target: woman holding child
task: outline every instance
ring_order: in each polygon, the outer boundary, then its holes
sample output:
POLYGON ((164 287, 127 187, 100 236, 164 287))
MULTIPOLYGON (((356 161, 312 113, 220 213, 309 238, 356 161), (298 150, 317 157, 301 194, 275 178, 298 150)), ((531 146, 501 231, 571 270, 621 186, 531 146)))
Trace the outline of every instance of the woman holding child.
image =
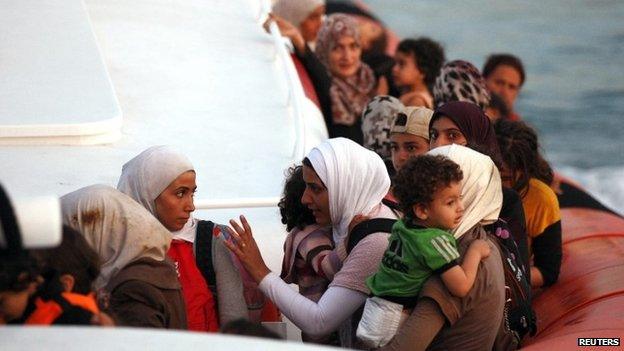
MULTIPOLYGON (((429 124, 430 138, 430 145, 432 149, 441 146, 453 144, 464 145, 489 156, 500 170, 502 163, 501 153, 492 123, 480 107, 471 102, 451 100, 445 103, 436 110, 429 124)), ((500 217, 505 222, 517 245, 528 271, 529 254, 524 212, 520 197, 514 189, 503 186, 503 202, 500 217)))
POLYGON ((406 320, 390 343, 381 349, 386 350, 491 350, 502 322, 505 291, 504 275, 500 252, 487 235, 482 227, 497 221, 502 202, 501 182, 499 172, 490 158, 473 150, 457 145, 450 145, 431 150, 428 154, 445 156, 459 165, 464 177, 461 183, 461 195, 465 210, 460 224, 451 232, 456 239, 460 256, 464 259, 468 248, 475 240, 482 239, 488 242, 491 248, 490 255, 481 261, 472 288, 464 298, 453 297, 440 278, 435 275, 425 283, 410 317, 406 320))
MULTIPOLYGON (((390 182, 381 159, 376 155, 347 140, 339 138, 328 140, 311 151, 304 161, 304 177, 306 188, 302 201, 311 209, 318 224, 331 225, 336 249, 344 260, 343 266, 318 302, 314 303, 294 291, 266 267, 253 238, 249 223, 241 216, 241 225, 232 220, 234 243, 226 244, 238 256, 262 289, 278 306, 283 313, 305 332, 313 334, 326 334, 340 327, 342 346, 354 347, 355 331, 359 317, 358 311, 370 293, 365 280, 376 272, 388 244, 389 233, 377 232, 364 237, 347 256, 345 244, 349 224, 355 215, 363 214, 371 218, 385 218, 396 219, 397 215, 380 202, 389 189, 390 182), (367 176, 354 177, 354 173, 367 176)), ((483 343, 492 343, 502 320, 504 282, 500 256, 496 248, 492 248, 491 254, 483 263, 488 269, 480 268, 476 275, 474 287, 464 300, 445 301, 454 299, 439 282, 426 283, 423 291, 429 292, 433 297, 426 299, 422 310, 417 303, 415 319, 423 318, 421 313, 434 314, 436 318, 424 334, 420 334, 418 343, 424 350, 444 324, 445 318, 439 310, 450 311, 449 320, 465 327, 458 330, 453 327, 444 333, 449 336, 445 345, 463 345, 468 347, 483 343), (473 305, 486 311, 474 312, 473 305), (435 298, 439 298, 442 307, 437 307, 435 298)), ((462 221, 453 232, 459 239, 459 250, 462 254, 474 239, 486 237, 479 224, 489 224, 497 219, 502 197, 498 172, 488 157, 466 149, 468 154, 457 152, 458 160, 451 158, 460 165, 465 178, 461 183, 465 210, 462 221)), ((404 336, 398 340, 398 346, 406 346, 404 336)))
POLYGON ((376 271, 388 242, 389 233, 379 232, 370 234, 363 239, 347 254, 344 241, 348 234, 348 226, 356 214, 363 214, 371 218, 383 218, 396 219, 397 215, 389 208, 381 203, 390 186, 390 180, 383 162, 378 155, 345 138, 328 139, 311 151, 303 162, 303 177, 306 187, 301 202, 311 210, 318 225, 331 226, 333 239, 343 265, 317 303, 295 292, 274 273, 269 270, 261 257, 247 221, 241 216, 242 226, 232 220, 233 234, 238 240, 235 244, 227 243, 231 250, 236 253, 252 276, 259 282, 260 289, 278 306, 282 313, 297 325, 303 332, 314 335, 324 335, 339 330, 342 347, 352 347, 355 340, 355 330, 359 317, 354 314, 363 304, 370 292, 364 280, 376 271))

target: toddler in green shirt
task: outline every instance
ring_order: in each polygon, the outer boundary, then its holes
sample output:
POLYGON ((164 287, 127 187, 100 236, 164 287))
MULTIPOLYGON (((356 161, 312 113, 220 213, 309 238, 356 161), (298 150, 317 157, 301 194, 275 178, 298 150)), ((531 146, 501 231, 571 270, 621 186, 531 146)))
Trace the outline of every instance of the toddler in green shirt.
POLYGON ((490 255, 490 247, 485 240, 476 240, 471 244, 464 257, 462 264, 458 264, 459 254, 454 236, 448 232, 460 224, 464 210, 461 198, 461 181, 463 177, 461 170, 457 164, 443 156, 422 155, 410 159, 400 170, 395 177, 393 191, 405 216, 394 224, 388 245, 377 273, 368 278, 366 282, 373 296, 367 300, 362 318, 356 334, 364 346, 374 348, 385 345, 394 335, 399 326, 404 308, 412 308, 426 280, 433 274, 439 274, 444 284, 452 294, 458 297, 465 297, 473 286, 480 261, 490 255))

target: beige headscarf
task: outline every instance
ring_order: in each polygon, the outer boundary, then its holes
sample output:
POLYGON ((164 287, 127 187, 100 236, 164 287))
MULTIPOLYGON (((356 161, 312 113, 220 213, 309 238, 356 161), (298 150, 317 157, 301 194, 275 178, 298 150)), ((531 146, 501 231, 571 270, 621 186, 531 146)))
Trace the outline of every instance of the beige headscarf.
POLYGON ((184 172, 194 170, 193 165, 187 157, 168 146, 161 145, 148 148, 122 166, 122 173, 118 182, 117 189, 131 197, 141 204, 151 213, 155 215, 155 206, 154 201, 174 180, 184 172))
POLYGON ((314 10, 320 6, 325 5, 325 0, 277 0, 273 6, 272 12, 288 21, 298 27, 314 10))
MULTIPOLYGON (((192 163, 186 156, 169 146, 154 146, 145 150, 125 164, 122 169, 122 173, 118 182, 117 189, 129 196, 142 205, 156 217, 155 200, 177 177, 186 172, 195 170, 192 163)), ((172 233, 175 239, 181 239, 190 242, 194 242, 195 235, 196 231, 197 221, 191 216, 183 228, 178 231, 172 233)))
POLYGON ((429 124, 434 112, 433 110, 423 107, 406 107, 404 117, 397 115, 392 124, 391 133, 406 133, 421 137, 429 141, 429 124))
POLYGON ((329 204, 334 242, 340 242, 348 233, 348 225, 356 214, 368 214, 375 206, 379 205, 384 197, 388 192, 390 185, 389 175, 382 159, 375 153, 346 138, 329 139, 310 151, 307 157, 311 162, 315 171, 327 188, 329 199, 329 204))
POLYGON ((153 216, 135 201, 113 188, 103 185, 94 185, 77 190, 64 196, 61 199, 63 223, 80 232, 89 244, 98 254, 102 262, 101 273, 94 283, 96 290, 105 287, 108 283, 118 272, 129 264, 141 258, 150 258, 160 261, 164 260, 171 241, 171 233, 153 216))
POLYGON ((454 144, 436 148, 429 151, 428 154, 446 156, 460 166, 464 177, 461 183, 462 190, 461 191, 462 199, 465 210, 462 220, 459 226, 450 232, 458 239, 476 224, 486 225, 493 223, 498 219, 502 204, 502 188, 500 176, 498 170, 492 160, 487 156, 463 146, 454 144))

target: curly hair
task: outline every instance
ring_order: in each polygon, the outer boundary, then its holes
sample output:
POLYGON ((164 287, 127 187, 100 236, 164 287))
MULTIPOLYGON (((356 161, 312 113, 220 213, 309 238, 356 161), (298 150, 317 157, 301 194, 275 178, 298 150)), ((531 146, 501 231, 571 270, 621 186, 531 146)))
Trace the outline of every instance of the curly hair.
POLYGON ((399 171, 394 178, 394 185, 393 192, 399 203, 399 206, 407 219, 414 219, 413 206, 417 204, 427 204, 431 203, 436 192, 441 189, 447 187, 452 183, 461 181, 464 177, 459 165, 448 158, 440 155, 421 155, 410 159, 406 163, 399 171))
POLYGON ((536 178, 547 184, 552 183, 554 176, 553 171, 549 164, 540 154, 537 134, 534 129, 525 123, 520 121, 498 120, 495 124, 495 129, 504 164, 511 171, 513 183, 513 187, 522 197, 526 194, 528 183, 531 178, 536 178))
POLYGON ((422 37, 415 39, 405 39, 400 42, 396 51, 407 54, 412 54, 414 57, 416 66, 425 76, 425 83, 430 91, 433 91, 433 86, 442 66, 445 61, 445 55, 443 47, 438 42, 426 37, 422 37))
POLYGON ((286 225, 287 231, 291 231, 295 227, 302 229, 306 226, 315 223, 315 219, 311 211, 300 202, 305 189, 306 185, 303 179, 303 165, 290 167, 286 172, 286 179, 282 196, 278 204, 281 217, 281 222, 286 225))

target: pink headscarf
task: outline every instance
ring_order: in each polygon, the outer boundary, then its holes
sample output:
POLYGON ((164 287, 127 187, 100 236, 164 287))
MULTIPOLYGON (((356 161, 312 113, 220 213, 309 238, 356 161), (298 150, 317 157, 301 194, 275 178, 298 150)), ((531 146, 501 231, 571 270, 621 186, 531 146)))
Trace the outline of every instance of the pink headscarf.
MULTIPOLYGON (((343 79, 333 75, 329 72, 332 79, 332 83, 330 89, 330 96, 332 104, 333 123, 347 125, 353 125, 361 115, 368 102, 374 96, 376 83, 374 74, 371 68, 362 61, 358 70, 354 75, 343 79)), ((327 18, 319 32, 316 45, 316 54, 321 62, 329 69, 329 54, 335 45, 338 39, 344 36, 352 36, 359 45, 360 37, 357 23, 352 17, 342 14, 333 14, 327 18)))

